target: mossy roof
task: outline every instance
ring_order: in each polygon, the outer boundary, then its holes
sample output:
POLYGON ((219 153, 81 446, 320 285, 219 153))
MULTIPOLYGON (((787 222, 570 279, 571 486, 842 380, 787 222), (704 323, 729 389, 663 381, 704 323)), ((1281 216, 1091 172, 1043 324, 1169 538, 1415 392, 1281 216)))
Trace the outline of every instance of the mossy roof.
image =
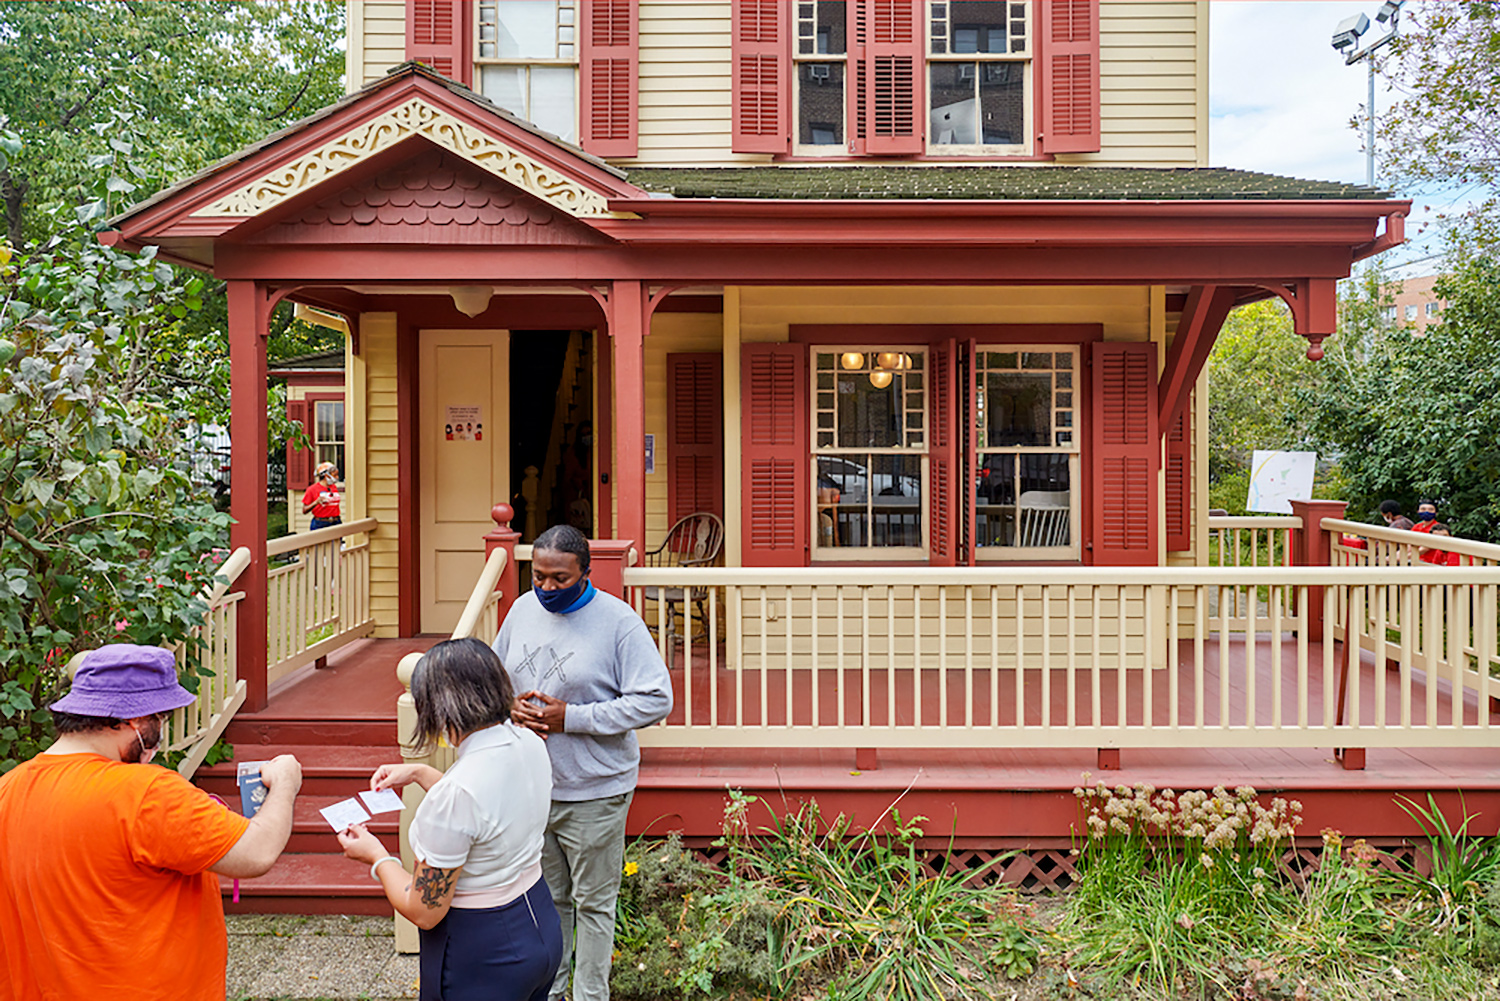
POLYGON ((1307 180, 1226 168, 1136 168, 1008 165, 1004 166, 765 166, 738 168, 629 168, 626 180, 652 193, 690 198, 853 200, 913 199, 918 200, 1256 200, 1350 199, 1375 200, 1390 198, 1389 192, 1356 184, 1307 180))

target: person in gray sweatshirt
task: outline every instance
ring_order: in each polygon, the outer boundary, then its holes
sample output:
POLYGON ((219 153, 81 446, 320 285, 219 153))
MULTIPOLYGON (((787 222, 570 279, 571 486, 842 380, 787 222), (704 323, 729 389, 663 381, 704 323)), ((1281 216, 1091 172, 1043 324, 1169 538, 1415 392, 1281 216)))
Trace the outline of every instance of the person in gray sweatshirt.
POLYGON ((573 1001, 608 1001, 616 903, 623 866, 626 816, 638 777, 639 751, 634 730, 659 722, 672 711, 673 697, 668 671, 642 619, 623 600, 597 590, 589 581, 590 557, 587 539, 574 527, 559 524, 543 532, 533 543, 532 590, 518 598, 506 616, 493 647, 519 690, 511 718, 545 736, 552 769, 552 800, 543 851, 543 873, 562 922, 564 954, 549 997, 566 997, 571 973, 573 1001))

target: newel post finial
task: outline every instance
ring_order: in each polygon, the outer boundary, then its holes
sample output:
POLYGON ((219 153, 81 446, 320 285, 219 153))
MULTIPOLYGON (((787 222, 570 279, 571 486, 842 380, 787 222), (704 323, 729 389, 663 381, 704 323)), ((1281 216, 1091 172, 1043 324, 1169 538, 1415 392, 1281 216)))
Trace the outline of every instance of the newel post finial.
POLYGON ((519 573, 515 556, 516 546, 522 535, 509 526, 515 512, 510 504, 501 502, 493 506, 491 515, 496 527, 484 537, 486 561, 497 546, 506 550, 506 561, 497 584, 497 589, 501 594, 498 606, 498 623, 503 621, 511 606, 519 595, 519 573))

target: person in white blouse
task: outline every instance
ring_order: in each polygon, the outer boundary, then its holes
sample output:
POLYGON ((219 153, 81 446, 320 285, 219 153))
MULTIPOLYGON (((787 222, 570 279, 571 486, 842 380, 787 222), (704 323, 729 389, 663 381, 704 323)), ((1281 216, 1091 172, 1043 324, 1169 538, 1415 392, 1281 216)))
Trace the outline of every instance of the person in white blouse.
POLYGON ((457 748, 457 759, 445 774, 426 764, 383 764, 371 777, 372 790, 399 789, 414 781, 426 791, 408 831, 416 863, 410 875, 374 834, 358 824, 338 836, 347 857, 368 864, 394 908, 420 928, 420 998, 453 1001, 482 998, 497 1001, 543 1001, 561 962, 561 925, 540 866, 551 797, 551 765, 542 737, 510 720, 514 690, 497 654, 477 638, 440 642, 424 655, 413 672, 411 691, 418 717, 413 743, 421 754, 443 738, 457 748))

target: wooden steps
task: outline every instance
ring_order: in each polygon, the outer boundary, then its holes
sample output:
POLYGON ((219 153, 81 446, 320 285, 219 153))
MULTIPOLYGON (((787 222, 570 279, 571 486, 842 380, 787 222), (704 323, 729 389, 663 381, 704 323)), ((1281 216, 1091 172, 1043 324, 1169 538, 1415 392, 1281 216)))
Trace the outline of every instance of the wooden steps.
MULTIPOLYGON (((345 858, 331 829, 317 811, 368 788, 370 775, 378 765, 402 760, 393 738, 389 744, 311 743, 237 744, 236 755, 239 760, 264 760, 282 753, 294 754, 303 765, 303 782, 295 808, 292 834, 283 855, 267 875, 239 881, 239 903, 233 902, 233 880, 220 879, 227 913, 339 914, 386 915, 393 913, 379 886, 370 879, 367 867, 345 858)), ((235 761, 199 769, 194 783, 224 798, 238 813, 239 797, 235 781, 235 761)), ((379 814, 369 826, 393 853, 398 849, 398 813, 379 814)), ((336 727, 328 729, 330 736, 338 732, 336 727)), ((394 720, 388 726, 394 733, 394 720)))

